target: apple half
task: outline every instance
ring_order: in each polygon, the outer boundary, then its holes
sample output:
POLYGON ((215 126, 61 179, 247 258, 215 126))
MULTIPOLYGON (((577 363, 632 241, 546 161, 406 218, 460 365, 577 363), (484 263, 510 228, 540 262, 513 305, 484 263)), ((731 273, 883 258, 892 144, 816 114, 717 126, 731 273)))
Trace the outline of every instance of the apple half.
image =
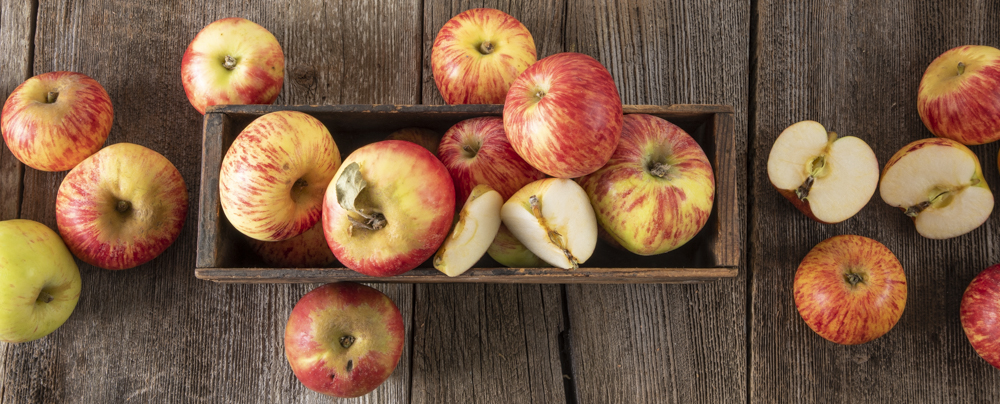
POLYGON ((983 176, 979 160, 969 148, 954 140, 943 138, 929 138, 912 142, 893 155, 883 170, 880 188, 881 198, 888 204, 899 208, 912 218, 918 234, 931 239, 947 239, 967 233, 984 224, 993 209, 994 198, 983 176))
POLYGON ((597 224, 595 212, 585 191, 579 184, 570 179, 548 178, 530 183, 513 195, 501 208, 501 217, 504 224, 524 246, 537 256, 551 265, 565 269, 576 269, 591 256, 596 246, 597 236, 597 224))
POLYGON ((798 209, 814 220, 829 224, 841 222, 855 215, 865 206, 874 194, 879 180, 879 170, 876 156, 867 143, 857 137, 849 136, 838 138, 836 133, 827 131, 820 123, 806 120, 796 123, 785 129, 775 141, 768 158, 768 174, 771 184, 798 209))
POLYGON ((484 255, 496 236, 501 223, 500 211, 504 202, 499 193, 487 185, 483 184, 475 186, 461 210, 457 221, 451 233, 436 254, 433 261, 433 266, 451 278, 460 275, 469 269, 484 255))

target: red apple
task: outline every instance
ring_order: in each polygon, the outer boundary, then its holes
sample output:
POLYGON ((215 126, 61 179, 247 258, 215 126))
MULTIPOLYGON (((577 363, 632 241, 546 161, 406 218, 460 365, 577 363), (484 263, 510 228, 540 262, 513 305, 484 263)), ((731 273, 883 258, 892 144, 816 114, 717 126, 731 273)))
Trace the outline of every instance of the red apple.
POLYGON ((323 196, 341 161, 339 150, 327 128, 317 119, 304 113, 292 111, 277 111, 261 116, 249 124, 235 139, 223 159, 219 178, 220 202, 226 217, 237 230, 252 238, 264 241, 281 241, 301 234, 320 221, 323 196))
POLYGON ((708 158, 695 140, 682 129, 664 119, 644 114, 632 114, 624 117, 621 139, 609 162, 597 171, 580 179, 579 183, 586 191, 595 210, 599 224, 621 246, 639 255, 653 255, 668 252, 686 243, 700 231, 707 221, 713 207, 715 188, 714 174, 708 158))
POLYGON ((957 47, 943 53, 928 66, 920 83, 917 98, 917 109, 923 123, 934 135, 955 140, 966 145, 975 145, 987 143, 1000 139, 1000 50, 992 47, 970 45, 957 47))
POLYGON ((966 335, 976 352, 991 365, 1000 369, 1000 263, 986 269, 975 277, 964 292, 960 308, 960 319, 966 335))
POLYGON ((442 96, 448 104, 502 104, 514 79, 537 60, 534 40, 526 27, 513 17, 499 10, 487 8, 478 8, 465 11, 450 19, 439 31, 432 46, 431 64, 434 80, 442 96))
POLYGON ((297 379, 309 389, 328 395, 345 398, 356 397, 369 393, 385 381, 397 367, 405 342, 403 318, 396 305, 382 292, 360 284, 342 282, 323 285, 304 295, 294 307, 289 317, 285 332, 284 342, 286 358, 297 379))
POLYGON ((864 343, 884 335, 898 322, 904 309, 907 296, 906 278, 902 267, 892 252, 881 243, 866 237, 854 235, 839 235, 820 242, 810 251, 799 265, 794 280, 794 297, 796 308, 809 327, 827 340, 840 344, 851 345, 864 343))
POLYGON ((228 104, 270 104, 275 101, 281 89, 284 75, 284 56, 278 40, 266 29, 257 24, 242 18, 226 18, 211 23, 199 32, 188 46, 181 63, 182 84, 189 101, 203 115, 209 106, 228 104))
POLYGON ((188 194, 182 177, 173 164, 160 154, 143 146, 127 143, 119 143, 104 148, 82 162, 69 172, 60 185, 55 201, 56 217, 59 232, 72 253, 85 262, 102 268, 114 270, 127 269, 143 264, 158 256, 177 239, 186 217, 188 206, 188 194))
POLYGON ((113 108, 108 94, 98 82, 81 73, 60 71, 42 74, 31 78, 20 85, 11 93, 4 105, 0 119, 0 130, 9 149, 16 158, 30 167, 44 171, 63 171, 71 169, 101 148, 109 135, 113 119, 113 108))
POLYGON ((395 140, 387 140, 362 146, 347 157, 327 190, 323 206, 323 229, 331 250, 342 264, 358 272, 371 276, 392 276, 411 270, 432 256, 448 234, 455 214, 455 188, 448 171, 438 159, 427 150, 411 142, 395 140))
POLYGON ((416 127, 410 127, 397 130, 388 135, 385 140, 401 140, 413 142, 427 149, 433 154, 437 154, 441 136, 438 132, 429 129, 416 127))
POLYGON ((598 61, 587 55, 576 53, 561 53, 541 59, 516 79, 506 97, 503 116, 504 128, 512 146, 521 157, 538 170, 557 178, 576 178, 596 171, 607 163, 618 144, 621 133, 623 113, 620 97, 610 74, 598 61))
POLYGON ((251 238, 248 240, 252 248, 263 260, 266 264, 273 267, 292 268, 314 268, 325 267, 335 261, 335 257, 327 244, 322 228, 322 222, 318 220, 315 225, 300 235, 281 241, 262 241, 251 238))

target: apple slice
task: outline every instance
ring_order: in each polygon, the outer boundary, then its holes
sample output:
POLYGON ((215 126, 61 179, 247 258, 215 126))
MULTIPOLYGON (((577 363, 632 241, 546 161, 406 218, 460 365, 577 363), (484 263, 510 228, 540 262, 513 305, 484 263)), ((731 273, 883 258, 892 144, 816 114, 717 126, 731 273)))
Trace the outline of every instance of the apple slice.
POLYGON ((487 185, 483 184, 475 186, 459 214, 458 219, 451 233, 436 254, 433 263, 434 267, 450 277, 454 277, 460 275, 469 269, 484 255, 496 236, 501 223, 500 211, 504 201, 498 192, 487 185))
POLYGON ((984 223, 993 210, 994 198, 983 176, 979 160, 971 150, 957 141, 944 138, 929 138, 912 142, 893 155, 883 170, 880 189, 881 198, 888 204, 902 209, 906 215, 912 217, 918 234, 931 239, 943 239, 955 237, 970 232, 984 223))
POLYGON ((575 269, 592 255, 597 242, 597 227, 596 216, 584 189, 573 180, 556 178, 547 178, 530 183, 514 194, 501 208, 501 217, 504 224, 524 246, 540 258, 554 266, 566 269, 575 269))
POLYGON ((879 180, 878 162, 872 149, 861 139, 850 136, 840 138, 833 132, 829 132, 816 121, 801 121, 786 128, 775 141, 768 158, 768 175, 772 185, 798 209, 814 220, 829 224, 841 222, 853 216, 865 206, 874 194, 879 180))

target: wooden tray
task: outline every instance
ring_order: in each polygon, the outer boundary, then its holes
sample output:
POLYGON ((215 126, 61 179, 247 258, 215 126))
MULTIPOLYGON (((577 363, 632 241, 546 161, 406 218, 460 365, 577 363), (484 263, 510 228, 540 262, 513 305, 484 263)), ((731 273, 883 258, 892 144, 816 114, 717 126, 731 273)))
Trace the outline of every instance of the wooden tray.
POLYGON ((553 268, 503 268, 486 254, 469 272, 457 277, 448 277, 433 268, 429 260, 416 269, 394 277, 380 278, 366 276, 334 263, 331 267, 306 269, 266 268, 247 243, 247 239, 230 225, 220 209, 218 182, 222 158, 236 136, 254 119, 267 113, 282 110, 296 110, 315 116, 330 129, 343 157, 365 144, 384 139, 392 131, 406 127, 426 127, 443 133, 458 121, 480 116, 501 116, 503 105, 469 105, 449 106, 427 105, 358 105, 312 106, 235 105, 211 107, 205 116, 198 230, 198 250, 195 274, 197 278, 221 282, 267 283, 316 283, 343 280, 373 282, 433 283, 476 282, 505 283, 665 283, 698 282, 736 276, 743 239, 737 208, 736 166, 732 107, 718 105, 624 106, 624 113, 645 113, 661 117, 683 128, 701 144, 712 164, 716 177, 716 197, 712 213, 704 229, 683 247, 665 254, 644 257, 616 250, 599 241, 593 256, 578 271, 553 268))

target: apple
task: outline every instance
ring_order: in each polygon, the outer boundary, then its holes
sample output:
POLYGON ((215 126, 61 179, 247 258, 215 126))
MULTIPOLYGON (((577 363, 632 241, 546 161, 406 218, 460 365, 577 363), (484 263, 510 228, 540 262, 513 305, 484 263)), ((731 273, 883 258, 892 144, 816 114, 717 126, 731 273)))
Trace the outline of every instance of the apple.
POLYGON ((507 92, 515 78, 536 61, 537 56, 534 41, 526 27, 513 17, 499 10, 488 8, 477 8, 464 11, 447 21, 438 33, 432 46, 431 67, 436 86, 447 104, 500 104, 504 102, 507 92))
POLYGON ((408 127, 393 132, 387 136, 385 140, 401 140, 413 142, 427 149, 433 154, 437 154, 439 144, 441 139, 441 135, 434 131, 429 129, 416 127, 408 127))
POLYGON ((362 146, 348 156, 335 176, 336 180, 327 190, 323 207, 323 229, 327 241, 334 254, 343 265, 365 275, 383 277, 396 275, 413 269, 432 256, 448 235, 455 213, 455 188, 448 171, 438 159, 427 150, 411 142, 395 140, 386 140, 362 146))
POLYGON ((71 252, 83 261, 95 266, 112 270, 128 269, 149 261, 163 253, 179 236, 188 211, 188 195, 183 178, 175 166, 162 155, 146 147, 129 143, 118 143, 102 149, 79 164, 65 176, 58 190, 55 203, 57 227, 71 252))
POLYGON ((486 252, 495 239, 501 223, 500 211, 504 201, 498 192, 492 189, 489 185, 482 184, 475 187, 464 204, 454 228, 434 257, 433 264, 435 268, 450 277, 458 276, 470 269, 486 252))
POLYGON ((874 151, 862 140, 854 136, 838 137, 836 133, 827 131, 820 123, 808 120, 796 123, 785 129, 774 142, 768 158, 768 176, 772 185, 798 209, 812 219, 825 224, 838 223, 853 217, 869 202, 877 187, 879 179, 879 167, 874 151))
POLYGON ((398 364, 405 342, 403 317, 391 299, 381 292, 368 286, 346 282, 322 285, 303 296, 295 305, 290 315, 285 329, 284 344, 286 358, 296 378, 307 388, 323 394, 344 398, 357 397, 373 391, 390 376, 398 364))
POLYGON ((840 344, 851 345, 864 343, 884 335, 899 321, 906 303, 907 293, 906 278, 902 267, 892 252, 882 244, 870 238, 854 235, 839 235, 820 242, 804 258, 796 271, 793 289, 795 305, 800 315, 811 329, 827 340, 840 344))
POLYGON ((489 256, 502 265, 513 268, 534 268, 548 267, 552 266, 533 253, 517 239, 514 235, 502 222, 495 238, 487 250, 489 256))
POLYGON ((114 114, 109 95, 97 81, 81 73, 59 71, 46 73, 30 78, 18 86, 8 97, 0 114, 0 130, 9 149, 16 158, 28 166, 41 171, 63 171, 71 169, 86 158, 99 150, 105 142, 111 129, 114 114))
POLYGON ((708 158, 695 140, 682 129, 664 119, 644 114, 631 114, 624 117, 620 141, 609 162, 597 171, 579 179, 579 183, 586 192, 595 211, 598 222, 611 238, 627 250, 640 255, 656 255, 673 250, 687 242, 699 232, 707 221, 713 206, 715 187, 714 174, 708 158))
POLYGON ((81 277, 75 261, 58 234, 43 224, 29 220, 15 219, 0 222, 0 284, 4 285, 0 290, 0 340, 10 343, 17 343, 35 340, 46 336, 62 325, 72 313, 79 299, 81 287, 81 277))
POLYGON ((544 173, 557 178, 576 178, 596 171, 607 163, 618 144, 622 128, 623 110, 618 91, 609 72, 601 63, 589 56, 577 53, 560 53, 542 59, 523 72, 512 84, 505 100, 503 118, 505 131, 513 148, 528 163, 544 173))
POLYGON ((1000 50, 989 46, 966 45, 957 47, 947 51, 935 59, 927 68, 920 82, 917 99, 918 114, 925 125, 934 135, 955 140, 966 145, 976 145, 992 142, 1000 139, 1000 50))
POLYGON ((281 47, 276 38, 268 30, 253 22, 240 18, 225 18, 207 25, 192 40, 184 54, 181 64, 182 84, 188 99, 197 111, 204 114, 207 108, 213 105, 242 104, 271 104, 277 99, 283 83, 285 61, 281 47))
POLYGON ((597 223, 594 211, 584 189, 573 180, 557 178, 547 178, 530 183, 513 195, 501 208, 502 221, 515 237, 533 253, 551 265, 566 269, 576 269, 591 256, 596 246, 597 236, 597 223))
POLYGON ((991 365, 1000 369, 1000 263, 990 267, 979 273, 972 281, 966 289, 963 295, 960 307, 960 319, 966 335, 976 352, 991 365))
POLYGON ((905 214, 913 219, 917 233, 931 239, 947 239, 967 233, 985 223, 993 209, 994 198, 983 176, 979 160, 973 152, 959 142, 945 138, 929 138, 915 141, 905 146, 891 157, 882 172, 880 188, 881 197, 887 204, 900 208, 905 214))
POLYGON ((336 260, 326 241, 322 228, 322 221, 317 221, 317 223, 300 235, 281 241, 262 241, 251 238, 248 240, 252 249, 261 257, 266 264, 273 267, 292 268, 314 268, 325 267, 332 263, 336 260))
POLYGON ((223 159, 219 178, 220 202, 226 217, 237 230, 254 239, 265 241, 281 241, 300 235, 320 220, 323 197, 329 184, 341 163, 340 152, 329 131, 318 119, 304 113, 293 111, 275 111, 255 119, 235 139, 223 159))

